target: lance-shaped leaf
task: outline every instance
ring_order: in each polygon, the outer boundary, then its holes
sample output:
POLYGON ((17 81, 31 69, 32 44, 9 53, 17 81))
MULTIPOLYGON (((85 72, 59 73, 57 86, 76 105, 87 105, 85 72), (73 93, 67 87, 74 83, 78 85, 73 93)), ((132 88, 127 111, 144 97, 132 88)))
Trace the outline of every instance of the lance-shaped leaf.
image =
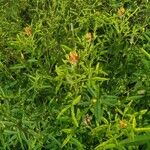
POLYGON ((81 99, 81 95, 80 95, 72 101, 72 105, 74 105, 78 104, 81 99))
POLYGON ((78 127, 78 123, 76 118, 74 110, 74 106, 71 106, 71 114, 73 122, 76 127, 78 127))
POLYGON ((62 109, 60 113, 58 114, 57 119, 61 118, 59 117, 62 116, 64 113, 65 112, 72 106, 68 105, 63 109, 62 109))

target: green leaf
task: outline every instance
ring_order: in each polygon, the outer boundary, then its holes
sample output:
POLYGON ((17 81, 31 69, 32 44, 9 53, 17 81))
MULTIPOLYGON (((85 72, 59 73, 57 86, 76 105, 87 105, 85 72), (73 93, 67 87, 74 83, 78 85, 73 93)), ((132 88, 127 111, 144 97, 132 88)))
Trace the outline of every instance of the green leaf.
POLYGON ((78 127, 78 123, 76 117, 75 118, 74 106, 71 106, 71 114, 73 122, 76 127, 78 127))
POLYGON ((79 108, 77 110, 76 116, 77 120, 80 120, 82 116, 82 114, 79 108))
POLYGON ((21 138, 21 133, 18 132, 17 137, 18 135, 18 139, 21 145, 21 149, 24 150, 25 150, 23 143, 22 136, 21 138))
POLYGON ((94 110, 94 114, 98 122, 102 121, 101 120, 102 114, 103 116, 103 112, 100 100, 99 98, 96 102, 94 110))
POLYGON ((72 137, 72 134, 68 135, 67 137, 63 142, 61 146, 62 148, 69 142, 72 137))
POLYGON ((84 150, 84 145, 80 143, 80 141, 75 138, 72 137, 71 142, 72 140, 72 143, 76 145, 78 148, 78 149, 83 150, 84 150))
POLYGON ((72 105, 77 105, 75 104, 79 103, 80 99, 81 99, 81 95, 80 95, 72 101, 72 105))
POLYGON ((147 51, 142 48, 141 47, 141 52, 146 56, 148 56, 146 57, 150 59, 150 55, 147 51))
POLYGON ((106 78, 98 77, 95 77, 91 78, 91 80, 98 81, 106 81, 110 79, 106 78))
POLYGON ((101 97, 102 103, 110 106, 115 106, 117 103, 117 98, 118 97, 109 95, 105 95, 101 97))
POLYGON ((136 119, 134 115, 133 118, 132 125, 133 129, 135 129, 137 122, 136 124, 136 119))
POLYGON ((139 146, 137 145, 143 144, 149 142, 150 142, 150 135, 148 134, 144 134, 146 135, 139 135, 137 136, 133 139, 129 138, 121 141, 122 142, 118 142, 116 145, 113 140, 109 140, 105 142, 104 142, 96 147, 95 150, 110 149, 116 148, 118 147, 129 146, 134 145, 139 146))
POLYGON ((120 144, 125 145, 130 145, 134 144, 138 145, 144 143, 146 143, 148 140, 150 143, 150 134, 147 134, 143 135, 139 135, 137 136, 133 139, 129 139, 129 138, 124 140, 120 142, 120 144))
POLYGON ((63 129, 60 131, 67 133, 72 133, 74 131, 71 129, 63 129))
POLYGON ((66 52, 69 52, 73 50, 69 47, 65 45, 61 45, 62 49, 66 52))
POLYGON ((17 131, 5 130, 4 133, 9 134, 17 134, 18 132, 17 131))
POLYGON ((57 85, 55 90, 55 94, 57 94, 62 84, 62 81, 60 81, 57 85))
POLYGON ((15 70, 25 68, 27 66, 20 64, 15 64, 14 66, 10 67, 10 69, 15 70))
POLYGON ((87 89, 88 91, 91 95, 91 96, 96 97, 97 95, 98 94, 94 91, 96 90, 93 90, 89 85, 87 89))
POLYGON ((60 113, 58 114, 57 119, 59 119, 64 113, 65 112, 72 106, 68 105, 63 109, 62 109, 60 113))
POLYGON ((59 146, 61 146, 60 142, 51 134, 48 134, 48 138, 54 142, 59 146))
POLYGON ((108 125, 102 125, 97 127, 93 129, 92 128, 92 133, 95 134, 96 134, 101 131, 104 130, 110 126, 108 125))

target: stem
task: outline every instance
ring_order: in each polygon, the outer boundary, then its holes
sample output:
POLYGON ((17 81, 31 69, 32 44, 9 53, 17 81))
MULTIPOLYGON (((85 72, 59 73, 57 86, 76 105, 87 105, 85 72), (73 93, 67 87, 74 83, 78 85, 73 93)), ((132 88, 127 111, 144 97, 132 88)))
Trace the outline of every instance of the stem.
POLYGON ((144 53, 146 57, 147 56, 150 60, 150 54, 147 52, 142 48, 141 49, 142 53, 143 51, 143 55, 144 53))

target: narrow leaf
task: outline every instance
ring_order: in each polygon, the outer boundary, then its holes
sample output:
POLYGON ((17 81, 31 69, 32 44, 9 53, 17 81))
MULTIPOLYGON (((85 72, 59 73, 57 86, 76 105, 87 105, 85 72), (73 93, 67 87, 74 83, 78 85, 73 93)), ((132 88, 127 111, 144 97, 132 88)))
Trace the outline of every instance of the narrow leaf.
POLYGON ((78 127, 78 123, 76 117, 75 118, 74 106, 72 106, 71 109, 71 113, 73 122, 76 127, 78 127))
POLYGON ((70 105, 67 105, 64 109, 63 108, 59 114, 58 113, 57 119, 61 118, 59 117, 62 116, 64 113, 65 112, 70 108, 70 105))
POLYGON ((91 80, 98 81, 107 81, 109 79, 106 78, 98 77, 95 77, 91 78, 91 80))
POLYGON ((75 104, 79 103, 80 99, 81 99, 81 95, 80 95, 72 101, 72 105, 77 105, 75 104))
POLYGON ((75 138, 72 138, 71 140, 73 143, 74 144, 81 150, 84 150, 84 145, 80 143, 80 141, 75 138))
POLYGON ((72 133, 72 129, 62 129, 61 131, 65 133, 72 133))
POLYGON ((150 54, 142 48, 141 47, 141 52, 146 56, 148 56, 146 57, 150 59, 150 54))
POLYGON ((72 134, 68 135, 67 137, 63 142, 61 147, 63 148, 70 140, 72 138, 72 134))
POLYGON ((94 113, 97 120, 99 123, 101 121, 102 113, 102 109, 100 100, 98 99, 96 102, 95 108, 94 109, 94 113))

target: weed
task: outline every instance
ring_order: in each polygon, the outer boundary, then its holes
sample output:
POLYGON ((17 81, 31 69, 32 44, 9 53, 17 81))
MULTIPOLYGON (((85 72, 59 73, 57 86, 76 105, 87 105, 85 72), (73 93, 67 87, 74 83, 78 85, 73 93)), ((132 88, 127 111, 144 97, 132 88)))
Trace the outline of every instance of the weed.
POLYGON ((47 1, 49 0, 25 0, 18 3, 14 0, 10 1, 1 0, 0 5, 0 111, 0 149, 5 150, 24 150, 29 149, 38 150, 55 150, 63 149, 70 150, 75 149, 84 150, 125 149, 135 150, 142 149, 150 149, 150 105, 149 101, 150 97, 150 30, 150 5, 149 1, 133 1, 87 0, 83 1, 79 0, 75 1, 65 0, 61 1, 55 0, 47 1))

